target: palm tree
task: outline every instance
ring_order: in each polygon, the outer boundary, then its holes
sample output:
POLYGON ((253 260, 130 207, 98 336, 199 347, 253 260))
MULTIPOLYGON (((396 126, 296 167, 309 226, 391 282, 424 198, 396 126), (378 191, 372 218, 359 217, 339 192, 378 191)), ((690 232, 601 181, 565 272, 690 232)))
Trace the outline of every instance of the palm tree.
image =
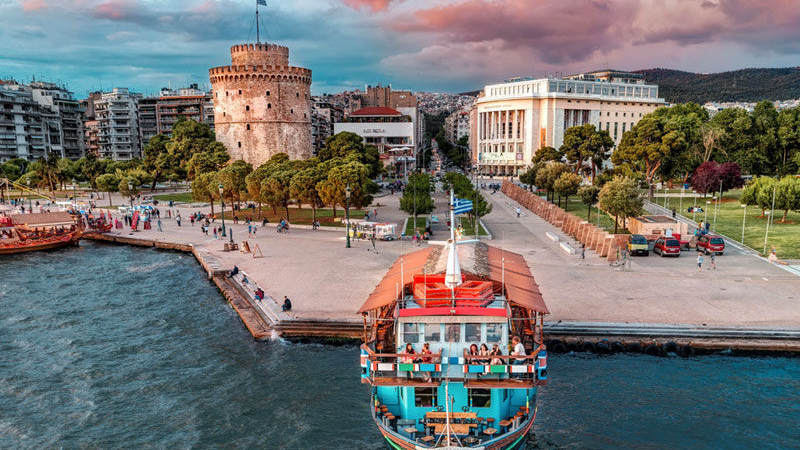
POLYGON ((47 183, 51 192, 55 197, 55 187, 58 185, 61 174, 58 164, 59 156, 54 152, 48 153, 46 158, 40 158, 39 162, 41 163, 42 177, 47 183))

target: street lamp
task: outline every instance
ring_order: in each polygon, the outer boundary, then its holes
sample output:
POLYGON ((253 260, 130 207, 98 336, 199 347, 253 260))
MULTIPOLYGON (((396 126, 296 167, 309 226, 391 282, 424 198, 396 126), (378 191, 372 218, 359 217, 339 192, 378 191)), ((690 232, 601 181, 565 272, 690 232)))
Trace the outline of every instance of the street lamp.
POLYGON ((771 211, 766 211, 765 214, 767 217, 765 233, 764 250, 763 252, 765 256, 766 255, 767 249, 768 236, 770 223, 771 213, 771 211))
POLYGON ((218 190, 220 195, 222 215, 222 237, 226 237, 226 230, 224 218, 224 201, 223 196, 224 188, 223 184, 220 183, 218 186, 218 190))
POLYGON ((716 229, 716 221, 717 213, 721 199, 721 195, 720 197, 716 198, 716 202, 715 207, 713 224, 713 228, 716 229))
POLYGON ((77 203, 76 192, 76 181, 73 177, 72 181, 73 187, 73 202, 77 203))
POLYGON ((348 184, 345 189, 346 199, 346 248, 351 248, 350 237, 350 232, 349 211, 349 202, 351 194, 351 189, 348 184))
POLYGON ((706 201, 707 206, 704 211, 704 222, 708 223, 707 222, 707 218, 708 208, 710 207, 711 203, 711 201, 706 201))
POLYGON ((742 233, 741 242, 743 246, 744 244, 744 233, 745 228, 746 212, 747 204, 743 204, 740 206, 744 209, 743 218, 742 229, 742 233))
POLYGON ((128 190, 130 201, 131 209, 133 209, 133 193, 132 195, 133 186, 131 181, 128 181, 127 186, 128 184, 128 190))
MULTIPOLYGON (((26 182, 28 190, 29 200, 29 213, 32 213, 32 197, 30 197, 30 178, 28 177, 26 177, 26 182)), ((23 207, 24 205, 24 198, 23 200, 23 207)))

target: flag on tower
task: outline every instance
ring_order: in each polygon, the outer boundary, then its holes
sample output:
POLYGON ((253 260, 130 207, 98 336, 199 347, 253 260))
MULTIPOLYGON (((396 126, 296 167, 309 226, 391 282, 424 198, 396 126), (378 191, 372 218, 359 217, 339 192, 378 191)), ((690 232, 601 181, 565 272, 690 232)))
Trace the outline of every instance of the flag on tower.
POLYGON ((257 5, 267 6, 266 0, 255 0, 257 1, 257 5))
POLYGON ((473 210, 473 204, 471 200, 461 199, 454 199, 454 214, 460 214, 467 213, 473 210))

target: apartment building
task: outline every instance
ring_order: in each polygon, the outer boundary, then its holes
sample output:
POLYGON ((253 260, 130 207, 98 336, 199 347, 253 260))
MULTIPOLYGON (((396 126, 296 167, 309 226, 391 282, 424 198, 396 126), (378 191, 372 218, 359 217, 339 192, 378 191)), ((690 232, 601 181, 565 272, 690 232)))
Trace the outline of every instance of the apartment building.
POLYGON ((138 102, 142 98, 142 94, 132 93, 126 88, 115 88, 109 93, 102 93, 91 97, 93 104, 97 133, 97 141, 99 156, 103 158, 111 158, 115 160, 128 160, 142 157, 138 119, 138 102))
POLYGON ((157 96, 141 98, 138 103, 140 139, 142 148, 144 148, 152 137, 158 134, 171 136, 172 128, 181 116, 208 125, 214 129, 214 105, 211 93, 200 90, 197 84, 193 84, 188 87, 175 90, 167 88, 162 89, 157 96))

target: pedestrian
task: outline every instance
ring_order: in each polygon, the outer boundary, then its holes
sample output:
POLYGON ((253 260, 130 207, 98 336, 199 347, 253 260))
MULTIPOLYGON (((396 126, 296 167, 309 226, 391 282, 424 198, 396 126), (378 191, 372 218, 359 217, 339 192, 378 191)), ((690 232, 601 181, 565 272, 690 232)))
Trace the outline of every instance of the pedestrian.
POLYGON ((518 207, 516 207, 516 210, 517 218, 520 218, 521 214, 521 209, 518 207))
POLYGON ((698 269, 698 273, 702 273, 703 257, 702 253, 699 253, 697 259, 698 269))
POLYGON ((181 225, 181 217, 180 213, 176 213, 178 214, 175 216, 178 227, 182 226, 181 225))
POLYGON ((676 210, 673 206, 672 211, 672 218, 675 219, 676 217, 676 210))
POLYGON ((582 244, 581 247, 581 259, 584 260, 585 260, 585 244, 582 244))
POLYGON ((195 217, 193 213, 191 216, 190 214, 190 221, 192 228, 193 226, 195 221, 195 217))
POLYGON ((253 238, 257 237, 257 225, 253 225, 252 228, 252 230, 253 238))
POLYGON ((218 240, 218 234, 217 229, 215 226, 213 230, 214 239, 217 240, 218 240))
POLYGON ((373 209, 373 218, 377 218, 377 209, 373 209))
POLYGON ((715 255, 713 252, 711 255, 710 265, 711 269, 715 270, 716 268, 716 264, 715 255))
POLYGON ((252 237, 252 227, 253 229, 252 225, 248 225, 248 237, 252 237))
POLYGON ((158 219, 157 222, 158 231, 161 232, 163 232, 162 228, 162 224, 160 219, 158 219))

